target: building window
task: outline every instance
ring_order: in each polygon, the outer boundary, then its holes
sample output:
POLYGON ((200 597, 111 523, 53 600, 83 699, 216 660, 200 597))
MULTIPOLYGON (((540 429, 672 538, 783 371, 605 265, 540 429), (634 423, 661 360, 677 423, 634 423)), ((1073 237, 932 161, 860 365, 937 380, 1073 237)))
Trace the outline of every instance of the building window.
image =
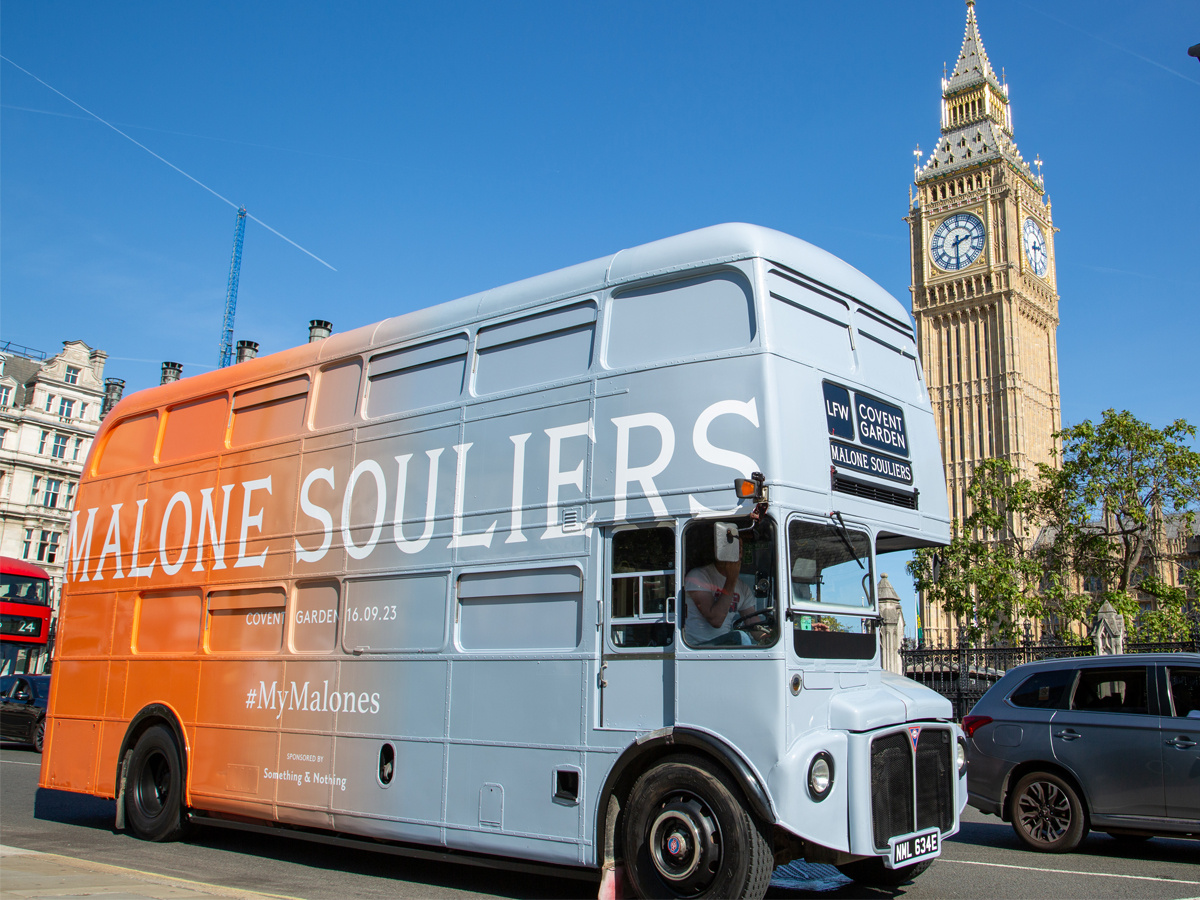
POLYGON ((33 536, 33 529, 29 528, 26 528, 22 552, 22 558, 29 559, 31 551, 33 536))
POLYGON ((6 385, 4 386, 0 386, 0 407, 6 407, 10 406, 12 393, 12 388, 6 385))
POLYGON ((81 419, 85 419, 87 411, 88 405, 86 402, 80 404, 79 417, 81 419))
POLYGON ((3 449, 7 433, 7 429, 0 429, 0 449, 3 449))
POLYGON ((61 434, 55 434, 51 454, 53 458, 61 459, 65 459, 68 440, 68 436, 61 434))
POLYGON ((76 367, 68 366, 66 368, 66 373, 64 379, 65 383, 74 385, 78 383, 80 369, 76 367))
POLYGON ((72 460, 77 461, 79 460, 83 442, 82 438, 77 437, 74 441, 74 446, 72 460))
POLYGON ((41 476, 33 475, 30 499, 30 503, 36 502, 41 484, 41 476))
POLYGON ((73 506, 74 493, 77 486, 75 482, 67 482, 66 487, 66 496, 64 506, 64 508, 70 510, 73 506))
POLYGON ((41 531, 37 554, 37 562, 53 563, 56 561, 59 537, 57 532, 41 531))
POLYGON ((58 499, 62 484, 62 479, 47 478, 43 498, 42 505, 48 508, 56 508, 58 504, 58 499))
POLYGON ((53 402, 55 398, 55 395, 47 393, 46 397, 45 412, 52 412, 53 402))
POLYGON ((43 430, 41 432, 37 454, 44 454, 50 432, 43 430))
POLYGON ((73 417, 75 400, 65 397, 60 398, 58 413, 62 417, 68 418, 73 417))

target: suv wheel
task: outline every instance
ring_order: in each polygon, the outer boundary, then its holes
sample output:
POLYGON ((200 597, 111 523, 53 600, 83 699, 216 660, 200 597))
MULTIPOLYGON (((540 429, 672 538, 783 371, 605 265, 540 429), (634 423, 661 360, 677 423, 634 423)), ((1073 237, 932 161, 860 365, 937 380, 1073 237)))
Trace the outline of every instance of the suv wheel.
POLYGON ((1088 828, 1083 804, 1072 786, 1057 775, 1045 772, 1033 772, 1021 778, 1014 789, 1010 803, 1010 819, 1017 836, 1031 849, 1046 852, 1068 852, 1075 849, 1087 834, 1088 828))

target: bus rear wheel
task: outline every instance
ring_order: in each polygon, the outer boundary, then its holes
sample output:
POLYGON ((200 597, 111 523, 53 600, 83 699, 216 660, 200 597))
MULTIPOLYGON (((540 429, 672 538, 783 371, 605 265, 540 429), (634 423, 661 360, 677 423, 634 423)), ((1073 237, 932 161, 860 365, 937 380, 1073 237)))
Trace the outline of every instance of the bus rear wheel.
POLYGON ((724 772, 701 757, 680 757, 656 765, 637 779, 628 797, 623 843, 626 872, 638 897, 718 898, 762 898, 767 890, 773 867, 771 846, 765 830, 739 803, 740 793, 724 772))
POLYGON ((161 842, 176 840, 183 835, 185 828, 182 764, 180 753, 173 735, 163 725, 153 725, 139 737, 130 754, 124 790, 125 820, 134 834, 144 840, 161 842))

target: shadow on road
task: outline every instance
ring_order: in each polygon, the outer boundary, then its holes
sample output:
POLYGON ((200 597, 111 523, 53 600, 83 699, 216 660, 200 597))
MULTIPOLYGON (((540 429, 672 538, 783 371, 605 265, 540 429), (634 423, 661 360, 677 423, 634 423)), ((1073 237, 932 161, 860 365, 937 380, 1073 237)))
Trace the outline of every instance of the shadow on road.
POLYGON ((76 793, 38 788, 35 798, 33 818, 84 827, 95 828, 111 832, 114 828, 115 814, 115 801, 76 793))

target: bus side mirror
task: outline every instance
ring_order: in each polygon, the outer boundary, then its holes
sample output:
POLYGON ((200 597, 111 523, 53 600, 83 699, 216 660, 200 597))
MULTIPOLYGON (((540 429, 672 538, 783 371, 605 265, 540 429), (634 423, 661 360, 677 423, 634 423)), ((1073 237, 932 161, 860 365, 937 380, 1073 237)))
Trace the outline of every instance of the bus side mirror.
POLYGON ((739 540, 739 530, 737 525, 731 523, 719 522, 714 524, 714 555, 716 560, 720 562, 735 562, 741 560, 741 550, 739 540))

